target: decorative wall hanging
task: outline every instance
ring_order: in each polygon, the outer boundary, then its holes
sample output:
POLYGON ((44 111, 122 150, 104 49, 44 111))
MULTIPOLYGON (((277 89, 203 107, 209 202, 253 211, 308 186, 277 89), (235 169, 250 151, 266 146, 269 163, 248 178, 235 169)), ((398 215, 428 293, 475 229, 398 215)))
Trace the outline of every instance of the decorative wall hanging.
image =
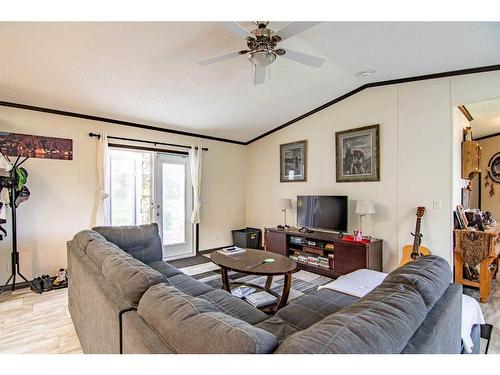
POLYGON ((306 173, 307 151, 307 140, 299 141, 280 145, 280 181, 283 182, 306 181, 307 177, 306 173))
POLYGON ((495 194, 495 190, 493 182, 489 174, 486 174, 484 178, 484 187, 487 188, 489 187, 489 192, 488 190, 489 196, 493 196, 495 194))
POLYGON ((51 159, 72 160, 73 158, 73 152, 72 148, 73 144, 72 139, 67 139, 41 136, 21 134, 0 132, 0 151, 3 155, 10 156, 15 156, 51 159))
POLYGON ((488 173, 492 181, 497 182, 495 183, 500 183, 500 152, 497 152, 490 160, 488 166, 488 173))
POLYGON ((336 136, 336 182, 355 182, 380 181, 380 173, 379 124, 334 133, 336 136))

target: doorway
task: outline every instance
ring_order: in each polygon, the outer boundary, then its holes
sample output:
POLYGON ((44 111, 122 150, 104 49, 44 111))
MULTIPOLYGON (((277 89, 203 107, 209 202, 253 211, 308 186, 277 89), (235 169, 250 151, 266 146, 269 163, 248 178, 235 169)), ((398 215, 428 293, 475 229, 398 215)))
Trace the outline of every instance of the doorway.
POLYGON ((162 240, 163 259, 172 260, 192 256, 196 253, 194 236, 195 236, 194 226, 190 221, 193 203, 193 193, 191 179, 189 157, 183 154, 158 153, 153 151, 145 151, 110 147, 109 154, 109 175, 108 188, 110 192, 110 198, 106 201, 106 206, 111 225, 139 225, 157 222, 162 240))
POLYGON ((172 260, 195 255, 194 240, 194 227, 190 220, 193 204, 193 195, 191 179, 189 159, 187 155, 157 153, 155 163, 155 202, 156 220, 159 226, 162 239, 164 260, 172 260))

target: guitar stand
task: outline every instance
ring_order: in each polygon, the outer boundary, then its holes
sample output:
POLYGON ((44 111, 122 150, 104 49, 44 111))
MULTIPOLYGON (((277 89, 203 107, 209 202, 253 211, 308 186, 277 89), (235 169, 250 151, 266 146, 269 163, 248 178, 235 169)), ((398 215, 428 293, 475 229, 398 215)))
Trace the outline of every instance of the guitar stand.
POLYGON ((16 282, 16 276, 18 276, 28 283, 31 288, 36 290, 33 286, 32 282, 27 279, 20 271, 20 260, 17 244, 17 223, 16 206, 15 202, 17 198, 16 193, 16 187, 17 181, 15 169, 24 163, 29 157, 25 157, 20 163, 20 156, 18 156, 10 172, 9 180, 10 180, 8 189, 9 189, 10 202, 12 215, 12 248, 11 257, 12 271, 10 277, 0 290, 1 295, 7 288, 11 280, 13 281, 11 289, 15 292, 16 282))

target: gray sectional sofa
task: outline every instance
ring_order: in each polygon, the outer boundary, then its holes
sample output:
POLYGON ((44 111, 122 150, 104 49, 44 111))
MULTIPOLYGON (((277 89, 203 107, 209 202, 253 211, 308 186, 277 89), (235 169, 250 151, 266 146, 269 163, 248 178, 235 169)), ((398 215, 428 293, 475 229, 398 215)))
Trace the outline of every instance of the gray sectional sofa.
POLYGON ((215 289, 190 277, 162 260, 162 248, 156 224, 134 227, 98 227, 80 232, 68 243, 69 281, 69 309, 84 352, 89 353, 460 353, 461 287, 451 283, 451 271, 447 261, 435 256, 424 257, 392 272, 377 288, 361 299, 325 289, 300 297, 271 317, 243 301, 220 289, 215 289))

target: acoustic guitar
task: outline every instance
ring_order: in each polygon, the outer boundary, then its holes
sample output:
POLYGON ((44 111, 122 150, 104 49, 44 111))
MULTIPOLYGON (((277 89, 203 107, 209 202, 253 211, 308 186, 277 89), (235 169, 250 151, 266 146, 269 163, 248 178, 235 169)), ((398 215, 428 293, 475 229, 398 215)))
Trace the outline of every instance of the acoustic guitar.
POLYGON ((432 254, 429 249, 421 245, 421 240, 423 236, 420 232, 421 228, 421 220, 425 213, 425 207, 418 207, 416 214, 417 217, 416 222, 415 233, 411 233, 414 237, 414 241, 413 245, 407 245, 403 247, 403 256, 399 264, 399 268, 400 267, 422 256, 427 256, 432 254))

